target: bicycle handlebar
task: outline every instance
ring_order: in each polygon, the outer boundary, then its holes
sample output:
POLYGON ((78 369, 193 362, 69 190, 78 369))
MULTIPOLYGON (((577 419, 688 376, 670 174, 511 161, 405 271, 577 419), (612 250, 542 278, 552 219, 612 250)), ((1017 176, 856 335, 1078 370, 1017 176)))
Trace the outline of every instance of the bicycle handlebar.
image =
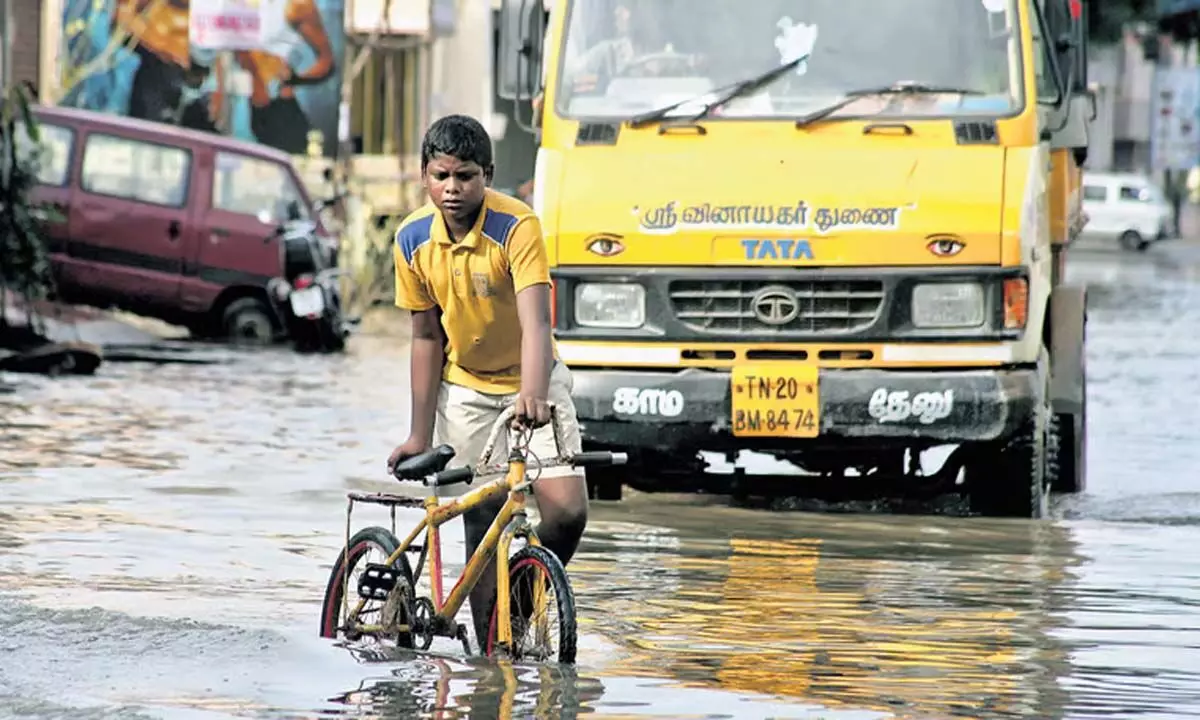
MULTIPOLYGON (((622 465, 626 464, 628 460, 628 453, 603 451, 589 451, 575 454, 569 458, 565 464, 575 467, 588 467, 622 465)), ((439 472, 422 480, 423 484, 427 487, 444 487, 461 483, 471 484, 476 475, 476 470, 470 467, 460 467, 439 472)))

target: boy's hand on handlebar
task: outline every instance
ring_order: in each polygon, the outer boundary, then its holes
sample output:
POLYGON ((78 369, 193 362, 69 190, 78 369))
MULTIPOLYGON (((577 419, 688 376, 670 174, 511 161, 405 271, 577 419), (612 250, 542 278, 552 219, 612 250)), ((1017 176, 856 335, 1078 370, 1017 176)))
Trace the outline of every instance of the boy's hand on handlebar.
POLYGON ((428 443, 422 443, 411 437, 403 443, 395 448, 389 456, 387 463, 387 467, 389 474, 394 474, 396 465, 408 458, 422 453, 428 451, 432 446, 428 443))
POLYGON ((543 398, 536 398, 522 394, 518 396, 515 405, 515 411, 512 426, 518 429, 532 429, 541 427, 549 423, 551 418, 551 411, 547 400, 543 398))

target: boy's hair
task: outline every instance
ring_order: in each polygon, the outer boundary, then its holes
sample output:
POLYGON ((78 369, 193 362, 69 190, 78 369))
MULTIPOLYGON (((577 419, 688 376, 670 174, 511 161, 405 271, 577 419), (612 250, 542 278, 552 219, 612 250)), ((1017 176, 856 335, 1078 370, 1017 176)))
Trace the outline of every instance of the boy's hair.
POLYGON ((474 162, 486 171, 493 167, 493 150, 490 137, 484 127, 475 119, 465 115, 456 114, 442 117, 431 125, 423 138, 421 150, 421 170, 425 171, 429 162, 437 155, 448 155, 464 162, 474 162))

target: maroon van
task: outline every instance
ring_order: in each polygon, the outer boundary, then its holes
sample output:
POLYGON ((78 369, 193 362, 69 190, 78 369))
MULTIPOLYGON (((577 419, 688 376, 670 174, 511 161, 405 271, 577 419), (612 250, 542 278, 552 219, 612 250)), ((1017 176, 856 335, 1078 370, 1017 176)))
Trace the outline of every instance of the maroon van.
POLYGON ((314 221, 324 242, 333 243, 287 154, 265 146, 163 124, 77 109, 37 106, 33 113, 39 124, 43 152, 36 200, 54 205, 63 221, 49 225, 51 257, 60 294, 64 299, 100 306, 111 305, 190 328, 193 335, 237 337, 264 340, 283 330, 266 294, 267 281, 282 274, 278 227, 290 217, 314 221))

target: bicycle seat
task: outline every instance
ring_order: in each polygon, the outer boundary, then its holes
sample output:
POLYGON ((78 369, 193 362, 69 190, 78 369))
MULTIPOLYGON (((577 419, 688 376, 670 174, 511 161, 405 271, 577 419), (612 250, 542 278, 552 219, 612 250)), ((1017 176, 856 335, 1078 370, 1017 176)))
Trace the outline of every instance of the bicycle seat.
POLYGON ((393 474, 400 480, 418 480, 444 470, 455 454, 455 450, 449 445, 444 444, 430 450, 406 459, 397 464, 393 474))

